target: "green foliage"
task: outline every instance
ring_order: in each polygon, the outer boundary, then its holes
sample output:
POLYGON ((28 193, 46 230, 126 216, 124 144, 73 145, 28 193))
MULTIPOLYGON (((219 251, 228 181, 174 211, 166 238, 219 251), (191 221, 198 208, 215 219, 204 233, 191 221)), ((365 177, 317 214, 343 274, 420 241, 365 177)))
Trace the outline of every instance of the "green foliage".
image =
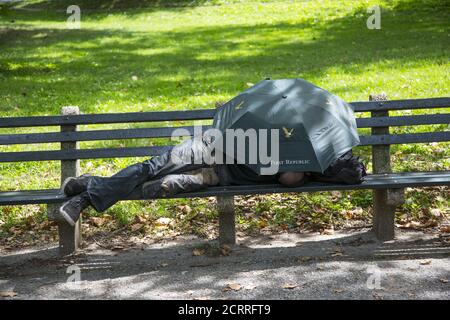
MULTIPOLYGON (((185 1, 181 0, 165 1, 77 1, 82 11, 81 30, 67 30, 65 8, 73 2, 37 0, 23 2, 19 7, 33 10, 10 10, 0 15, 0 116, 50 115, 59 114, 61 106, 78 105, 83 113, 100 113, 213 108, 215 101, 225 101, 265 77, 279 78, 302 77, 350 101, 367 100, 369 93, 385 92, 390 99, 448 96, 450 79, 448 24, 449 2, 433 0, 272 1, 185 1), (365 24, 367 8, 373 5, 382 5, 382 30, 368 30, 365 24)), ((244 229, 257 230, 268 226, 290 228, 299 225, 321 228, 346 222, 345 213, 361 206, 364 212, 356 214, 358 219, 366 219, 370 213, 371 191, 357 191, 334 197, 328 193, 288 196, 287 203, 272 197, 260 197, 254 206, 239 206, 239 222, 244 229)), ((131 222, 134 216, 144 213, 154 217, 179 217, 178 206, 189 205, 192 210, 178 221, 191 232, 208 233, 196 222, 200 219, 215 221, 216 215, 213 205, 209 201, 181 199, 149 202, 123 202, 109 210, 124 224, 131 222)), ((59 162, 0 164, 0 190, 57 188, 59 184, 59 162)), ((450 143, 439 144, 395 146, 394 167, 395 171, 450 169, 450 143)), ((82 160, 82 171, 107 176, 140 159, 82 160)), ((409 204, 402 209, 410 215, 421 215, 424 208, 436 206, 444 210, 449 204, 436 200, 437 194, 428 192, 429 198, 413 191, 409 204)), ((26 219, 27 214, 42 215, 43 210, 34 211, 27 207, 2 207, 0 211, 0 225, 9 227, 26 219)), ((82 147, 101 147, 155 145, 165 144, 168 140, 160 139, 155 141, 137 140, 81 143, 82 147)), ((47 150, 60 148, 58 144, 0 147, 0 151, 47 150)), ((52 131, 56 128, 31 128, 12 131, 19 133, 52 131)), ((355 152, 368 162, 370 158, 370 148, 359 148, 355 152)), ((400 127, 393 132, 422 132, 422 127, 406 128, 400 127)), ((118 128, 145 127, 149 124, 114 125, 118 128)), ((449 125, 434 126, 436 131, 449 130, 449 125)), ((1 128, 0 134, 12 132, 1 128)), ((102 126, 80 128, 98 129, 102 126)), ((159 127, 165 123, 150 124, 159 127)))

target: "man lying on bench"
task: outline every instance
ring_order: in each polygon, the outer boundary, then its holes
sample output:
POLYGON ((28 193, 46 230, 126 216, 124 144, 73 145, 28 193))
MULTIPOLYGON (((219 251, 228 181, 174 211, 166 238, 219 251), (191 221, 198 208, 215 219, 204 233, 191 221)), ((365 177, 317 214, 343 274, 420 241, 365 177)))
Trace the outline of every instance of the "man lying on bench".
POLYGON ((248 185, 262 183, 268 184, 279 183, 287 187, 297 187, 309 180, 351 184, 360 183, 365 175, 364 165, 356 158, 349 151, 333 162, 323 174, 298 172, 284 172, 273 175, 259 175, 243 164, 232 164, 208 165, 211 161, 195 164, 194 158, 198 159, 199 154, 210 154, 206 150, 212 146, 205 134, 200 139, 194 138, 175 146, 172 150, 140 163, 133 164, 110 177, 102 177, 85 174, 79 177, 71 177, 65 180, 61 188, 68 197, 73 197, 60 207, 59 212, 70 225, 75 225, 79 218, 82 211, 91 205, 98 213, 106 210, 120 200, 124 199, 132 193, 136 188, 140 188, 144 199, 148 199, 194 191, 217 185, 248 185), (191 160, 186 164, 178 159, 186 159, 186 154, 191 160))

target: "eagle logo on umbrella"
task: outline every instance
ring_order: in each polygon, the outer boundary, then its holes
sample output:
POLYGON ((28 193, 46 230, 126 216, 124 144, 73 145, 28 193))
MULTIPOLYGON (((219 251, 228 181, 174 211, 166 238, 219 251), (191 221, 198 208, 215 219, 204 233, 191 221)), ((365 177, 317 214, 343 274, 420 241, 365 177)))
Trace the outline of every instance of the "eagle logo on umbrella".
POLYGON ((292 136, 294 129, 290 129, 290 130, 285 127, 282 127, 285 137, 289 139, 292 136))

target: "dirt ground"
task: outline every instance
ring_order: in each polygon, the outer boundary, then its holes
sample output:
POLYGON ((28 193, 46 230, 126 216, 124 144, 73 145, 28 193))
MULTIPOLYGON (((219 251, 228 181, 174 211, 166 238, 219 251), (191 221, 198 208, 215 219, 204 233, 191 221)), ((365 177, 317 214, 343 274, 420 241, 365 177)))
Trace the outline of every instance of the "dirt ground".
POLYGON ((150 243, 131 248, 104 249, 94 242, 86 244, 85 248, 75 255, 59 258, 56 246, 47 246, 5 253, 0 258, 0 299, 450 299, 450 238, 414 231, 397 231, 397 240, 382 243, 376 240, 369 230, 337 232, 333 235, 303 234, 283 234, 255 237, 240 237, 237 247, 220 247, 213 241, 200 240, 194 237, 182 237, 157 243, 150 243))

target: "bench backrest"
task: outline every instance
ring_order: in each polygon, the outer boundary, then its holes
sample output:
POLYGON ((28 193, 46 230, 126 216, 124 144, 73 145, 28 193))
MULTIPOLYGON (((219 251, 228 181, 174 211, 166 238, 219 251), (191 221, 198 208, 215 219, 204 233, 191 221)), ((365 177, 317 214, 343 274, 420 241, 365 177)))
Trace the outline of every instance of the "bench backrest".
MULTIPOLYGON (((172 137, 175 129, 184 128, 192 134, 194 130, 194 126, 174 126, 181 121, 200 120, 210 120, 214 117, 215 109, 201 110, 157 112, 117 113, 113 114, 94 114, 18 117, 6 117, 0 118, 0 128, 15 128, 47 126, 61 126, 61 132, 15 134, 0 134, 0 145, 54 143, 61 142, 67 146, 67 142, 84 141, 162 138, 172 137), (142 123, 146 122, 168 122, 169 126, 161 127, 76 131, 76 126, 80 125, 142 123)), ((450 141, 450 132, 448 128, 437 132, 430 130, 431 132, 395 134, 380 134, 380 128, 400 126, 434 125, 438 124, 450 125, 450 113, 415 115, 389 116, 389 111, 441 108, 450 108, 450 97, 441 98, 381 101, 355 102, 351 103, 356 113, 371 112, 371 117, 357 119, 358 128, 372 128, 371 132, 360 136, 362 146, 367 146, 414 143, 424 143, 450 141)), ((171 148, 170 144, 161 146, 78 149, 72 148, 60 148, 63 150, 49 150, 6 152, 0 152, 0 162, 13 162, 88 159, 128 157, 144 157, 157 155, 171 148)))

